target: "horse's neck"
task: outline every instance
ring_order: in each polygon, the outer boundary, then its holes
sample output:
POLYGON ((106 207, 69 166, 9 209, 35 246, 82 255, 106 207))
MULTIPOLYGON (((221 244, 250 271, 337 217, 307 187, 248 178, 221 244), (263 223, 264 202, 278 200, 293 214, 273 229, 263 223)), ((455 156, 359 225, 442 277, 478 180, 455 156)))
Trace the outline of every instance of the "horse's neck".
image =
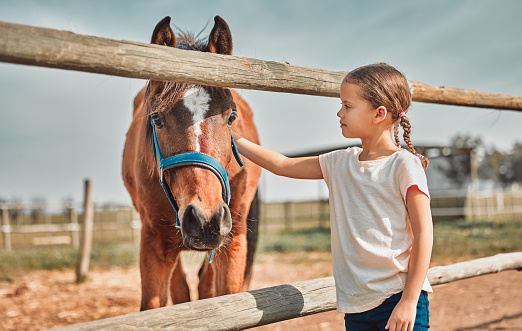
POLYGON ((146 86, 139 91, 134 100, 133 107, 134 105, 133 111, 133 115, 136 116, 139 112, 140 114, 140 110, 143 112, 143 103, 145 95, 146 90, 146 86))

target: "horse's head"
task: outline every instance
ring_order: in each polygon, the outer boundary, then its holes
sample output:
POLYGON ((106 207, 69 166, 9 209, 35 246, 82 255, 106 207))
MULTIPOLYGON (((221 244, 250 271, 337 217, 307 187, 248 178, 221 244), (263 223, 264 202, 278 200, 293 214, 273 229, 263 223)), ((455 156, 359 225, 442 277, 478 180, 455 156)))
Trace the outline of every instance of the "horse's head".
MULTIPOLYGON (((149 81, 145 101, 148 107, 148 136, 155 134, 157 138, 157 144, 164 158, 185 153, 196 152, 207 154, 212 157, 228 170, 232 159, 231 138, 231 126, 237 115, 236 107, 230 89, 206 86, 155 81, 149 81)), ((189 165, 166 170, 163 174, 164 181, 168 184, 178 210, 184 246, 196 250, 211 250, 219 247, 228 236, 232 228, 232 220, 230 211, 224 196, 222 183, 217 175, 205 167, 189 165)), ((230 55, 232 50, 231 34, 225 21, 216 15, 214 26, 207 41, 198 40, 185 34, 176 37, 170 26, 170 16, 160 21, 154 30, 151 43, 184 49, 230 55)))

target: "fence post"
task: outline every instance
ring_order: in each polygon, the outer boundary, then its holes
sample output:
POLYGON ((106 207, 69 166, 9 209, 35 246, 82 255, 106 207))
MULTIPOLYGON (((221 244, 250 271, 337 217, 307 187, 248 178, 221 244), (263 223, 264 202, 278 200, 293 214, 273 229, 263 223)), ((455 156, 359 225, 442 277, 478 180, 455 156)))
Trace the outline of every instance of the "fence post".
POLYGON ((9 219, 8 206, 7 204, 2 204, 2 228, 4 244, 4 247, 7 251, 11 251, 12 247, 11 246, 11 235, 12 229, 10 225, 9 219))
POLYGON ((142 226, 139 214, 133 206, 131 206, 131 221, 130 225, 132 230, 132 236, 134 245, 139 246, 140 244, 140 240, 141 226, 142 226))
POLYGON ((517 182, 513 182, 511 186, 511 192, 510 190, 511 198, 512 218, 513 223, 515 220, 516 222, 516 218, 517 214, 516 214, 518 207, 517 200, 515 197, 518 192, 518 186, 517 182))
POLYGON ((284 204, 284 208, 285 226, 285 230, 289 232, 292 230, 292 223, 293 219, 292 208, 292 203, 290 202, 285 202, 284 204))
POLYGON ((84 211, 80 252, 77 267, 77 278, 76 282, 79 283, 85 281, 88 272, 92 247, 93 225, 93 212, 92 189, 92 181, 89 179, 85 179, 84 211))
POLYGON ((16 219, 16 225, 18 226, 23 225, 23 208, 21 204, 19 203, 15 203, 17 204, 11 205, 11 209, 14 209, 16 214, 15 221, 16 219))
POLYGON ((328 228, 327 223, 327 222, 329 219, 328 211, 329 205, 329 200, 326 200, 322 199, 319 201, 320 207, 320 228, 324 229, 328 228))
POLYGON ((80 228, 78 222, 78 217, 73 203, 72 201, 68 207, 69 221, 69 227, 71 238, 71 242, 73 247, 75 248, 79 248, 79 242, 80 242, 79 238, 79 234, 80 228))

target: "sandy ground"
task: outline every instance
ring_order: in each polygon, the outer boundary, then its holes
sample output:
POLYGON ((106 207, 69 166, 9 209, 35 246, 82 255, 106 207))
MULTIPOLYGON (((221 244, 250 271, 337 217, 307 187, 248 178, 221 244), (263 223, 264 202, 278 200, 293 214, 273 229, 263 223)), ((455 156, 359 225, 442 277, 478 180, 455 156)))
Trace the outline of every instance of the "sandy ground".
MULTIPOLYGON (((91 270, 88 281, 80 285, 74 284, 75 276, 74 271, 40 271, 29 274, 24 277, 11 283, 0 281, 0 330, 33 330, 50 328, 111 317, 137 311, 140 298, 139 271, 136 267, 128 269, 116 268, 109 270, 91 270)), ((514 270, 473 278, 435 287, 435 293, 430 295, 431 330, 522 330, 522 274, 514 270)), ((251 288, 255 289, 287 283, 331 276, 331 267, 328 254, 315 253, 307 254, 307 258, 304 262, 302 255, 265 255, 257 261, 251 288)), ((344 330, 343 315, 336 312, 328 312, 256 328, 256 330, 344 330)), ((189 282, 195 284, 196 262, 188 266, 189 282)))

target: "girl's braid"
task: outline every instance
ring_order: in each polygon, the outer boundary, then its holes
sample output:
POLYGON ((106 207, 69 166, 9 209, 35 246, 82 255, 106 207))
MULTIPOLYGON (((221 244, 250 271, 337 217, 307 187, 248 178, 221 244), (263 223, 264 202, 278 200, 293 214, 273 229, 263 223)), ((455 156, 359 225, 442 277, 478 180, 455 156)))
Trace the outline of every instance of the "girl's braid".
POLYGON ((400 142, 398 134, 399 134, 399 125, 401 124, 397 123, 395 124, 394 125, 394 134, 395 142, 397 147, 400 147, 400 142))
POLYGON ((408 118, 404 115, 400 116, 400 121, 396 126, 395 135, 395 139, 397 143, 398 139, 398 124, 400 123, 402 127, 404 132, 403 134, 403 138, 406 143, 408 150, 413 154, 419 157, 421 160, 422 165, 425 170, 428 166, 429 162, 427 158, 417 153, 412 143, 410 138, 411 130, 411 125, 408 118))

